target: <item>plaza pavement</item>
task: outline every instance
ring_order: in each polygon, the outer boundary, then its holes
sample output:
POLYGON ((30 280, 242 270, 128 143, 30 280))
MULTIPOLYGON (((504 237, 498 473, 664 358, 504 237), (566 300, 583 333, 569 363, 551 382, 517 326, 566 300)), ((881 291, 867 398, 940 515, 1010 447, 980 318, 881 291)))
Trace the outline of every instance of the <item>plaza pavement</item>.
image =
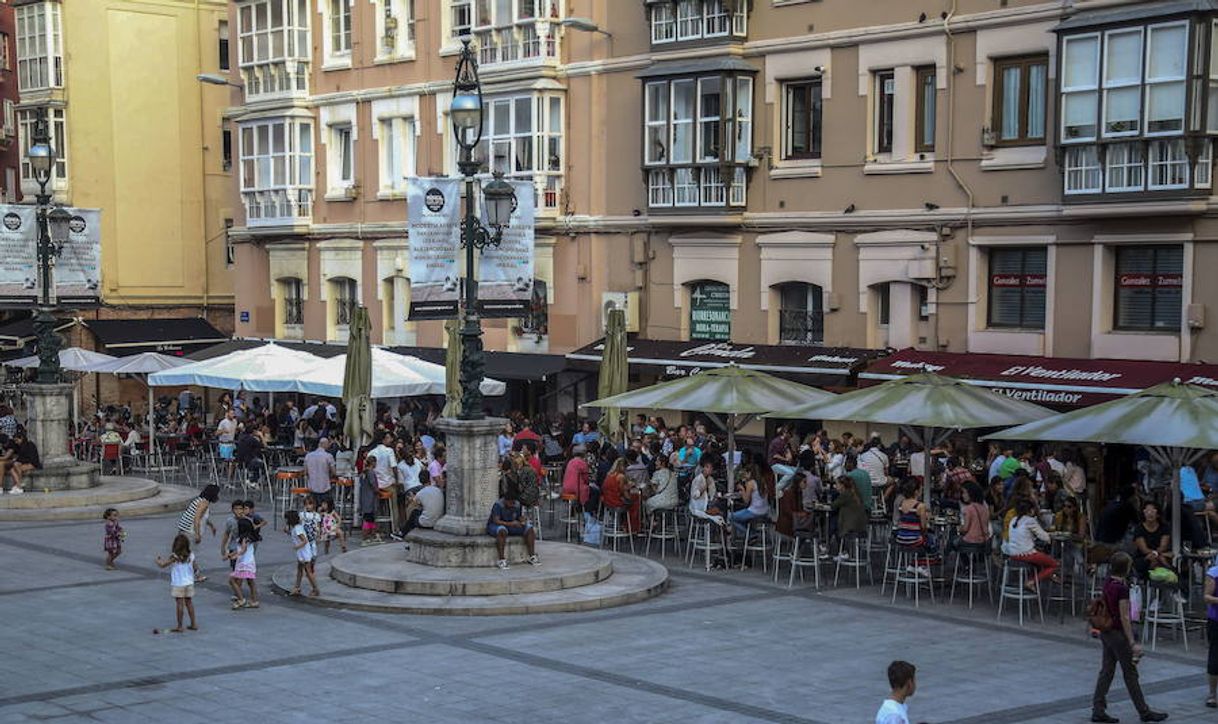
MULTIPOLYGON (((873 587, 816 594, 809 585, 789 591, 758 571, 692 571, 671 559, 671 590, 646 603, 589 613, 479 618, 403 616, 316 608, 270 593, 268 572, 293 560, 286 534, 269 530, 258 552, 262 609, 230 612, 225 563, 218 558, 218 540, 205 536, 200 559, 211 580, 197 587, 195 601, 201 631, 169 635, 174 612, 166 573, 154 567, 154 556, 168 554, 175 516, 123 521, 129 536, 117 571, 102 570, 102 522, 0 524, 0 722, 253 722, 338 721, 513 722, 870 722, 886 693, 885 666, 895 657, 918 665, 919 691, 910 704, 912 721, 943 723, 1083 722, 1088 720, 1090 695, 1101 652, 1078 619, 1020 628, 997 624, 987 602, 972 613, 962 606, 890 604, 873 587)), ((1196 634, 1189 654, 1172 641, 1144 659, 1141 671, 1150 702, 1181 722, 1218 721, 1218 714, 1205 708, 1204 646, 1196 634)), ((1117 675, 1109 711, 1126 722, 1137 721, 1117 675)))

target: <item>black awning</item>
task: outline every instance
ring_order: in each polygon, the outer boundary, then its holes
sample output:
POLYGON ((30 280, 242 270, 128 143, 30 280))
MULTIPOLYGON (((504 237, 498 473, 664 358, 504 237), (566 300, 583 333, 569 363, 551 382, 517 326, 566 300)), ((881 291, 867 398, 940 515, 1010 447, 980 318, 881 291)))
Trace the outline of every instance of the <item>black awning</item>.
MULTIPOLYGON (((533 353, 522 353, 487 351, 485 355, 485 376, 503 381, 516 380, 544 380, 549 376, 562 371, 568 367, 566 358, 562 355, 533 353)), ((389 347, 390 351, 400 354, 414 356, 429 362, 444 365, 446 350, 442 348, 416 347, 389 347)))
MULTIPOLYGON (((627 342, 629 364, 665 378, 673 378, 694 374, 704 369, 722 367, 734 363, 743 368, 758 370, 810 384, 825 385, 843 385, 868 362, 883 355, 885 351, 853 348, 837 348, 797 345, 751 345, 722 342, 649 340, 630 335, 627 342)), ((573 369, 598 370, 605 343, 602 339, 566 355, 573 369)))
MULTIPOLYGON (((25 317, 0 324, 0 346, 11 348, 16 347, 22 347, 36 338, 33 326, 34 322, 32 317, 25 317)), ((76 320, 71 318, 59 318, 57 322, 56 331, 61 332, 76 324, 76 320)))
POLYGON ((644 79, 657 77, 678 76, 727 72, 737 72, 756 73, 758 69, 745 61, 735 56, 724 56, 691 60, 659 61, 636 74, 636 78, 644 79))
POLYGON ((228 336, 219 331, 203 317, 186 318, 86 320, 84 323, 107 353, 122 356, 152 351, 173 355, 181 355, 226 341, 228 336))

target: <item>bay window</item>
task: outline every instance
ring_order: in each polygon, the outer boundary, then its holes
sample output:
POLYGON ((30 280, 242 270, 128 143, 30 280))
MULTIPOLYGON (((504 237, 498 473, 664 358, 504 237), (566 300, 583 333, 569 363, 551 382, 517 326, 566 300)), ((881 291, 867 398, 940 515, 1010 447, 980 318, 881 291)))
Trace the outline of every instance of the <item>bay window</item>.
POLYGON ((239 64, 246 100, 273 95, 303 95, 308 93, 309 64, 311 51, 309 29, 309 0, 241 0, 237 5, 239 48, 239 64))
POLYGON ((14 7, 19 90, 23 92, 63 87, 63 60, 61 10, 59 2, 43 1, 14 7))
POLYGON ((725 37, 743 38, 747 33, 747 0, 648 0, 648 9, 652 43, 657 44, 725 37))
POLYGON ((482 139, 474 151, 474 158, 479 164, 480 173, 502 172, 505 177, 532 181, 535 189, 537 209, 552 212, 560 207, 563 187, 563 173, 565 153, 563 131, 563 100, 560 94, 539 92, 525 95, 488 97, 484 102, 485 112, 482 139))
MULTIPOLYGON (((47 107, 46 111, 50 135, 50 142, 57 154, 52 169, 51 180, 47 188, 64 189, 68 181, 69 146, 66 137, 66 113, 63 107, 47 107)), ((17 111, 17 119, 20 136, 20 174, 23 188, 28 189, 27 194, 38 188, 28 157, 28 153, 36 123, 38 110, 32 108, 17 111)))
POLYGON ((476 0, 472 3, 453 2, 453 30, 455 34, 460 26, 473 35, 478 51, 479 63, 485 65, 501 63, 552 61, 558 58, 558 44, 557 27, 561 18, 561 0, 476 0))
POLYGON ((310 119, 293 118, 263 119, 240 124, 241 193, 249 226, 307 222, 311 216, 313 193, 313 125, 310 119))
POLYGON ((752 161, 752 131, 753 78, 744 75, 717 74, 691 78, 678 78, 644 82, 644 148, 643 161, 650 207, 711 207, 744 206, 746 202, 747 167, 752 161))
POLYGON ((1114 314, 1114 328, 1118 330, 1179 332, 1183 312, 1183 275, 1184 251, 1182 245, 1159 246, 1120 246, 1115 249, 1116 296, 1114 314))
POLYGON ((1218 132, 1218 120, 1212 116, 1218 109, 1218 99, 1205 97, 1211 88, 1218 88, 1218 67, 1212 57, 1205 68, 1207 46, 1214 41, 1214 22, 1196 23, 1175 19, 1064 35, 1061 44, 1061 118, 1059 134, 1063 152, 1064 191, 1067 196, 1118 193, 1174 191, 1211 188, 1212 167, 1211 141, 1206 134, 1218 132), (1190 66, 1194 69, 1193 97, 1189 98, 1190 66))

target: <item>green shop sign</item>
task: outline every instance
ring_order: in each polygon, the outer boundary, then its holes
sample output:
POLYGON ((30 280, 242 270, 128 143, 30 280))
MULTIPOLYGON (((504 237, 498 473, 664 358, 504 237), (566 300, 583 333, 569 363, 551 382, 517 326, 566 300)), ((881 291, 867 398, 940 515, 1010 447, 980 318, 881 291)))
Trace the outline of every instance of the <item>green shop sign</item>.
POLYGON ((692 285, 691 296, 690 338, 696 340, 730 341, 731 333, 730 289, 728 285, 715 282, 704 282, 692 285))

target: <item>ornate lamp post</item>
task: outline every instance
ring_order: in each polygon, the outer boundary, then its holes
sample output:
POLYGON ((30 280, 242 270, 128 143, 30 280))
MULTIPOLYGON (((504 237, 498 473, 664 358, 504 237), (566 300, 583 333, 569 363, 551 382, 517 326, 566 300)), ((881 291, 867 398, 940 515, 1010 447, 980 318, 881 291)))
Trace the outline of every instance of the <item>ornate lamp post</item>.
POLYGON ((508 225, 515 202, 515 193, 499 172, 483 191, 489 228, 478 220, 475 207, 475 180, 480 164, 474 157, 474 151, 482 140, 484 115, 481 87, 475 58, 468 37, 462 37, 463 47, 457 68, 450 113, 460 153, 458 167, 465 180, 465 211, 461 232, 461 243, 465 250, 466 272, 464 283, 465 294, 463 315, 460 378, 462 391, 460 420, 480 420, 484 418, 483 399, 480 389, 485 367, 480 320, 477 310, 477 282, 474 272, 475 249, 481 250, 488 246, 498 246, 501 241, 504 227, 508 225))
POLYGON ((68 238, 71 214, 60 206, 51 207, 52 194, 46 190, 51 179, 56 159, 56 150, 51 146, 49 126, 45 109, 40 109, 34 127, 27 159, 35 180, 40 185, 37 197, 37 258, 39 266, 39 290, 38 309, 34 321, 34 329, 38 343, 39 364, 36 381, 41 384, 54 384, 60 382, 62 373, 59 362, 60 336, 55 332, 56 322, 53 312, 56 302, 54 291, 53 268, 68 238))

